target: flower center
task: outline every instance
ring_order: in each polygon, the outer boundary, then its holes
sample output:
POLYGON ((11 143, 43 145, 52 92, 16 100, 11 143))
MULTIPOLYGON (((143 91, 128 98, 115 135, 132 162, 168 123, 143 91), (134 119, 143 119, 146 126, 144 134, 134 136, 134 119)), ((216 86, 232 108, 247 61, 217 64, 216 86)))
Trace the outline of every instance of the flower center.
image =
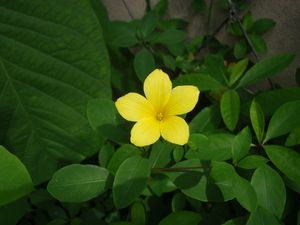
POLYGON ((163 114, 164 113, 161 112, 157 113, 156 118, 158 121, 162 121, 163 119, 163 114))

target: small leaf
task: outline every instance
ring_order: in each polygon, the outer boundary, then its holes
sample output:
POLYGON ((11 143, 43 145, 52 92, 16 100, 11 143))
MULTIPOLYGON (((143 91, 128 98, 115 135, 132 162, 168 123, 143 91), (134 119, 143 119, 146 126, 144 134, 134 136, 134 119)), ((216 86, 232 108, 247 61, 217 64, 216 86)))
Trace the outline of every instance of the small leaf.
POLYGON ((126 47, 124 48, 132 47, 138 43, 138 41, 135 34, 136 30, 134 26, 130 22, 120 21, 114 21, 109 23, 109 33, 110 37, 109 37, 111 45, 113 45, 119 47, 126 47))
POLYGON ((267 78, 275 75, 280 72, 284 69, 293 61, 294 57, 293 55, 289 54, 284 54, 280 55, 274 56, 273 57, 261 60, 261 61, 256 64, 251 68, 247 71, 240 81, 238 87, 239 88, 250 85, 267 78))
POLYGON ((237 42, 234 46, 234 55, 237 59, 241 59, 242 58, 246 55, 247 51, 247 42, 246 44, 245 40, 241 40, 237 42))
POLYGON ((247 67, 249 61, 246 57, 245 59, 241 60, 229 68, 230 76, 229 84, 230 86, 234 84, 243 74, 247 67))
POLYGON ((238 177, 236 180, 235 186, 234 190, 236 191, 234 192, 237 200, 244 208, 251 212, 255 211, 255 210, 257 206, 257 197, 254 189, 249 181, 241 177, 238 177))
POLYGON ((250 117, 252 126, 257 138, 258 142, 261 143, 263 139, 264 134, 265 124, 264 114, 262 109, 258 103, 254 99, 251 104, 250 111, 250 117))
POLYGON ((151 52, 150 52, 145 48, 143 48, 135 55, 133 63, 134 63, 134 68, 137 75, 140 81, 143 82, 148 75, 155 69, 155 61, 154 57, 151 52))
POLYGON ((218 81, 214 78, 207 74, 199 73, 190 73, 192 74, 187 74, 180 76, 173 81, 173 82, 175 86, 182 85, 193 85, 197 86, 200 91, 215 90, 217 90, 223 88, 223 85, 218 81))
POLYGON ((231 34, 235 36, 242 36, 243 34, 242 30, 241 29, 241 28, 237 22, 231 22, 230 24, 229 22, 226 28, 226 31, 231 34))
POLYGON ((181 146, 176 146, 173 150, 173 158, 175 162, 177 162, 181 161, 183 157, 185 152, 184 153, 184 148, 181 146))
POLYGON ((251 155, 244 158, 239 161, 237 166, 241 168, 248 169, 255 169, 267 163, 269 160, 262 156, 256 155, 251 155))
POLYGON ((150 175, 150 164, 149 160, 142 157, 138 155, 129 158, 124 161, 120 166, 115 176, 113 187, 113 197, 115 205, 118 209, 124 208, 131 204, 138 196, 142 193, 146 186, 150 175))
POLYGON ((184 210, 186 202, 185 197, 182 193, 178 192, 173 196, 171 204, 172 206, 172 211, 175 212, 179 211, 184 210))
POLYGON ((251 12, 248 12, 244 15, 242 23, 243 27, 246 31, 249 31, 253 24, 253 20, 251 12))
POLYGON ((220 111, 216 105, 214 105, 206 107, 199 112, 192 120, 189 125, 191 134, 192 133, 198 133, 211 131, 216 130, 221 120, 221 118, 220 111))
POLYGON ((110 184, 109 173, 105 168, 100 167, 93 165, 89 165, 73 164, 64 167, 55 172, 52 178, 48 184, 47 189, 51 195, 60 201, 65 202, 82 202, 87 201, 98 196, 106 191, 110 184))
POLYGON ((144 225, 146 222, 145 208, 143 204, 141 202, 137 202, 133 204, 131 208, 131 221, 136 225, 144 225))
POLYGON ((152 146, 149 158, 150 163, 152 168, 162 168, 169 164, 171 162, 172 158, 172 151, 174 147, 175 146, 167 142, 158 141, 152 146))
POLYGON ((153 41, 153 43, 157 43, 171 45, 176 44, 185 40, 186 34, 185 32, 180 30, 170 29, 158 34, 156 38, 153 41))
POLYGON ((164 15, 168 5, 168 0, 159 0, 155 6, 154 6, 153 10, 157 12, 157 13, 160 17, 164 15))
POLYGON ((255 50, 259 53, 263 53, 263 54, 267 52, 267 47, 266 43, 263 38, 259 35, 253 34, 249 34, 249 37, 252 44, 255 50))
POLYGON ((253 26, 251 28, 251 32, 253 32, 259 34, 265 33, 267 31, 275 26, 276 22, 271 19, 267 19, 264 18, 260 19, 254 22, 253 26))
POLYGON ((22 162, 13 154, 6 150, 4 147, 0 145, 0 202, 0 206, 10 203, 28 194, 33 190, 33 186, 31 178, 26 168, 22 162))
POLYGON ((258 205, 263 207, 273 214, 280 218, 282 214, 285 207, 286 197, 286 192, 284 183, 282 179, 279 174, 267 165, 263 165, 256 169, 252 177, 251 183, 255 190, 257 197, 258 201, 258 205))
POLYGON ((144 17, 142 20, 142 27, 141 27, 144 37, 146 37, 152 33, 158 24, 158 15, 156 11, 149 11, 144 17))
POLYGON ((178 211, 170 214, 161 221, 160 220, 159 225, 175 225, 173 224, 180 225, 198 225, 201 219, 201 217, 199 213, 197 213, 189 211, 178 211))
POLYGON ((128 144, 124 144, 119 148, 117 149, 111 158, 107 167, 110 172, 114 174, 116 173, 120 165, 128 158, 132 156, 137 155, 141 153, 139 149, 132 145, 128 144))
POLYGON ((272 117, 269 123, 265 138, 264 143, 271 139, 285 134, 289 132, 295 128, 300 127, 300 101, 292 101, 294 102, 290 102, 286 103, 279 107, 272 117))
POLYGON ((232 157, 235 163, 236 162, 238 161, 246 155, 250 149, 252 138, 250 130, 248 127, 245 127, 241 132, 237 134, 233 140, 232 145, 232 157))
POLYGON ((235 128, 238 122, 240 110, 240 98, 238 94, 235 90, 228 90, 222 96, 220 105, 221 115, 226 126, 230 131, 233 131, 235 128))
POLYGON ((282 146, 270 145, 265 145, 264 148, 267 154, 274 165, 289 178, 293 180, 299 184, 300 186, 300 172, 299 168, 300 162, 300 154, 296 151, 282 146))
POLYGON ((162 56, 164 65, 165 65, 165 67, 174 71, 175 71, 176 67, 176 61, 173 56, 167 54, 163 54, 162 56))
POLYGON ((98 155, 98 159, 99 165, 106 168, 107 167, 110 160, 114 153, 114 146, 112 144, 108 143, 104 145, 103 145, 100 150, 98 155))
POLYGON ((224 85, 228 83, 227 76, 227 70, 224 64, 224 60, 222 56, 220 55, 209 55, 205 57, 204 62, 207 70, 210 76, 214 78, 222 84, 224 84, 224 85))

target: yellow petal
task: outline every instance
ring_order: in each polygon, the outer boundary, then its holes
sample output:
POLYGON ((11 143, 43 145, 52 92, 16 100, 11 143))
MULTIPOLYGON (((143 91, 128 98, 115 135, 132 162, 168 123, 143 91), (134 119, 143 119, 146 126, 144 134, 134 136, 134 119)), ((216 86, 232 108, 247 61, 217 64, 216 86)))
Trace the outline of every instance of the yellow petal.
POLYGON ((182 145, 186 144, 188 142, 189 134, 189 128, 186 122, 182 118, 175 116, 169 116, 161 122, 161 134, 164 139, 170 142, 175 144, 182 145))
POLYGON ((164 112, 165 115, 179 115, 184 114, 189 112, 194 108, 198 101, 199 95, 199 91, 197 87, 189 85, 185 85, 187 86, 178 86, 173 89, 171 93, 170 99, 165 107, 164 112))
POLYGON ((161 70, 157 69, 156 69, 148 75, 144 82, 144 92, 146 97, 152 104, 157 111, 160 111, 167 102, 169 99, 171 93, 172 85, 172 84, 168 75, 161 70))
POLYGON ((123 118, 130 121, 134 121, 135 122, 144 118, 149 117, 155 115, 154 109, 150 102, 144 97, 143 96, 136 93, 129 93, 124 96, 119 98, 116 102, 115 104, 118 111, 123 118))
POLYGON ((150 145, 157 141, 159 139, 160 135, 160 126, 159 121, 158 121, 154 118, 149 117, 151 118, 146 118, 139 121, 134 125, 131 131, 131 139, 130 139, 133 144, 140 147, 150 145))

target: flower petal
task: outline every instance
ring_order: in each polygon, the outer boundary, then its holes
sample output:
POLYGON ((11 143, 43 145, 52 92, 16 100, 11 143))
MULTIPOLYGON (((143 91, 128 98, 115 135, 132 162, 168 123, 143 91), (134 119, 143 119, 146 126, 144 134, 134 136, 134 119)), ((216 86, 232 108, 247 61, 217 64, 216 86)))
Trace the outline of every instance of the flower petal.
POLYGON ((130 121, 134 121, 135 122, 144 118, 154 116, 155 114, 154 109, 150 102, 144 97, 143 96, 136 93, 129 93, 122 97, 121 97, 117 100, 115 104, 118 111, 123 118, 130 121))
POLYGON ((188 142, 189 134, 189 128, 187 123, 182 118, 175 116, 170 116, 168 117, 162 121, 161 126, 161 133, 163 138, 168 141, 175 144, 182 145, 186 144, 188 142))
POLYGON ((146 146, 152 144, 158 140, 160 136, 160 126, 159 121, 158 121, 154 118, 148 117, 150 118, 145 118, 137 122, 133 127, 131 131, 131 137, 130 139, 133 144, 137 146, 146 146))
POLYGON ((172 84, 168 75, 161 70, 157 69, 156 69, 148 75, 144 82, 144 92, 146 97, 152 104, 157 111, 160 111, 167 102, 169 99, 171 93, 172 85, 172 84))
POLYGON ((197 87, 189 85, 185 85, 187 86, 178 86, 176 87, 172 90, 170 98, 166 106, 164 111, 165 115, 179 115, 184 114, 189 112, 194 108, 198 101, 199 95, 199 91, 197 87))

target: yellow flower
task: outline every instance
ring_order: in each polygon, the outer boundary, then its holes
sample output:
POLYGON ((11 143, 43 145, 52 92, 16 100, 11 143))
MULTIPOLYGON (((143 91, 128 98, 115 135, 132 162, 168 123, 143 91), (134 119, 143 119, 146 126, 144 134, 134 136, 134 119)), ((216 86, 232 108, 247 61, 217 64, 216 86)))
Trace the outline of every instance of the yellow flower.
POLYGON ((161 70, 157 69, 148 75, 144 82, 144 92, 146 97, 136 93, 129 93, 117 100, 115 104, 118 111, 123 118, 129 121, 136 122, 131 131, 131 142, 137 146, 146 146, 152 144, 158 140, 161 135, 166 140, 174 144, 183 145, 188 142, 189 134, 189 128, 185 120, 177 116, 190 112, 196 105, 200 93, 197 87, 188 85, 184 86, 178 86, 172 89, 172 84, 168 75, 161 70))

